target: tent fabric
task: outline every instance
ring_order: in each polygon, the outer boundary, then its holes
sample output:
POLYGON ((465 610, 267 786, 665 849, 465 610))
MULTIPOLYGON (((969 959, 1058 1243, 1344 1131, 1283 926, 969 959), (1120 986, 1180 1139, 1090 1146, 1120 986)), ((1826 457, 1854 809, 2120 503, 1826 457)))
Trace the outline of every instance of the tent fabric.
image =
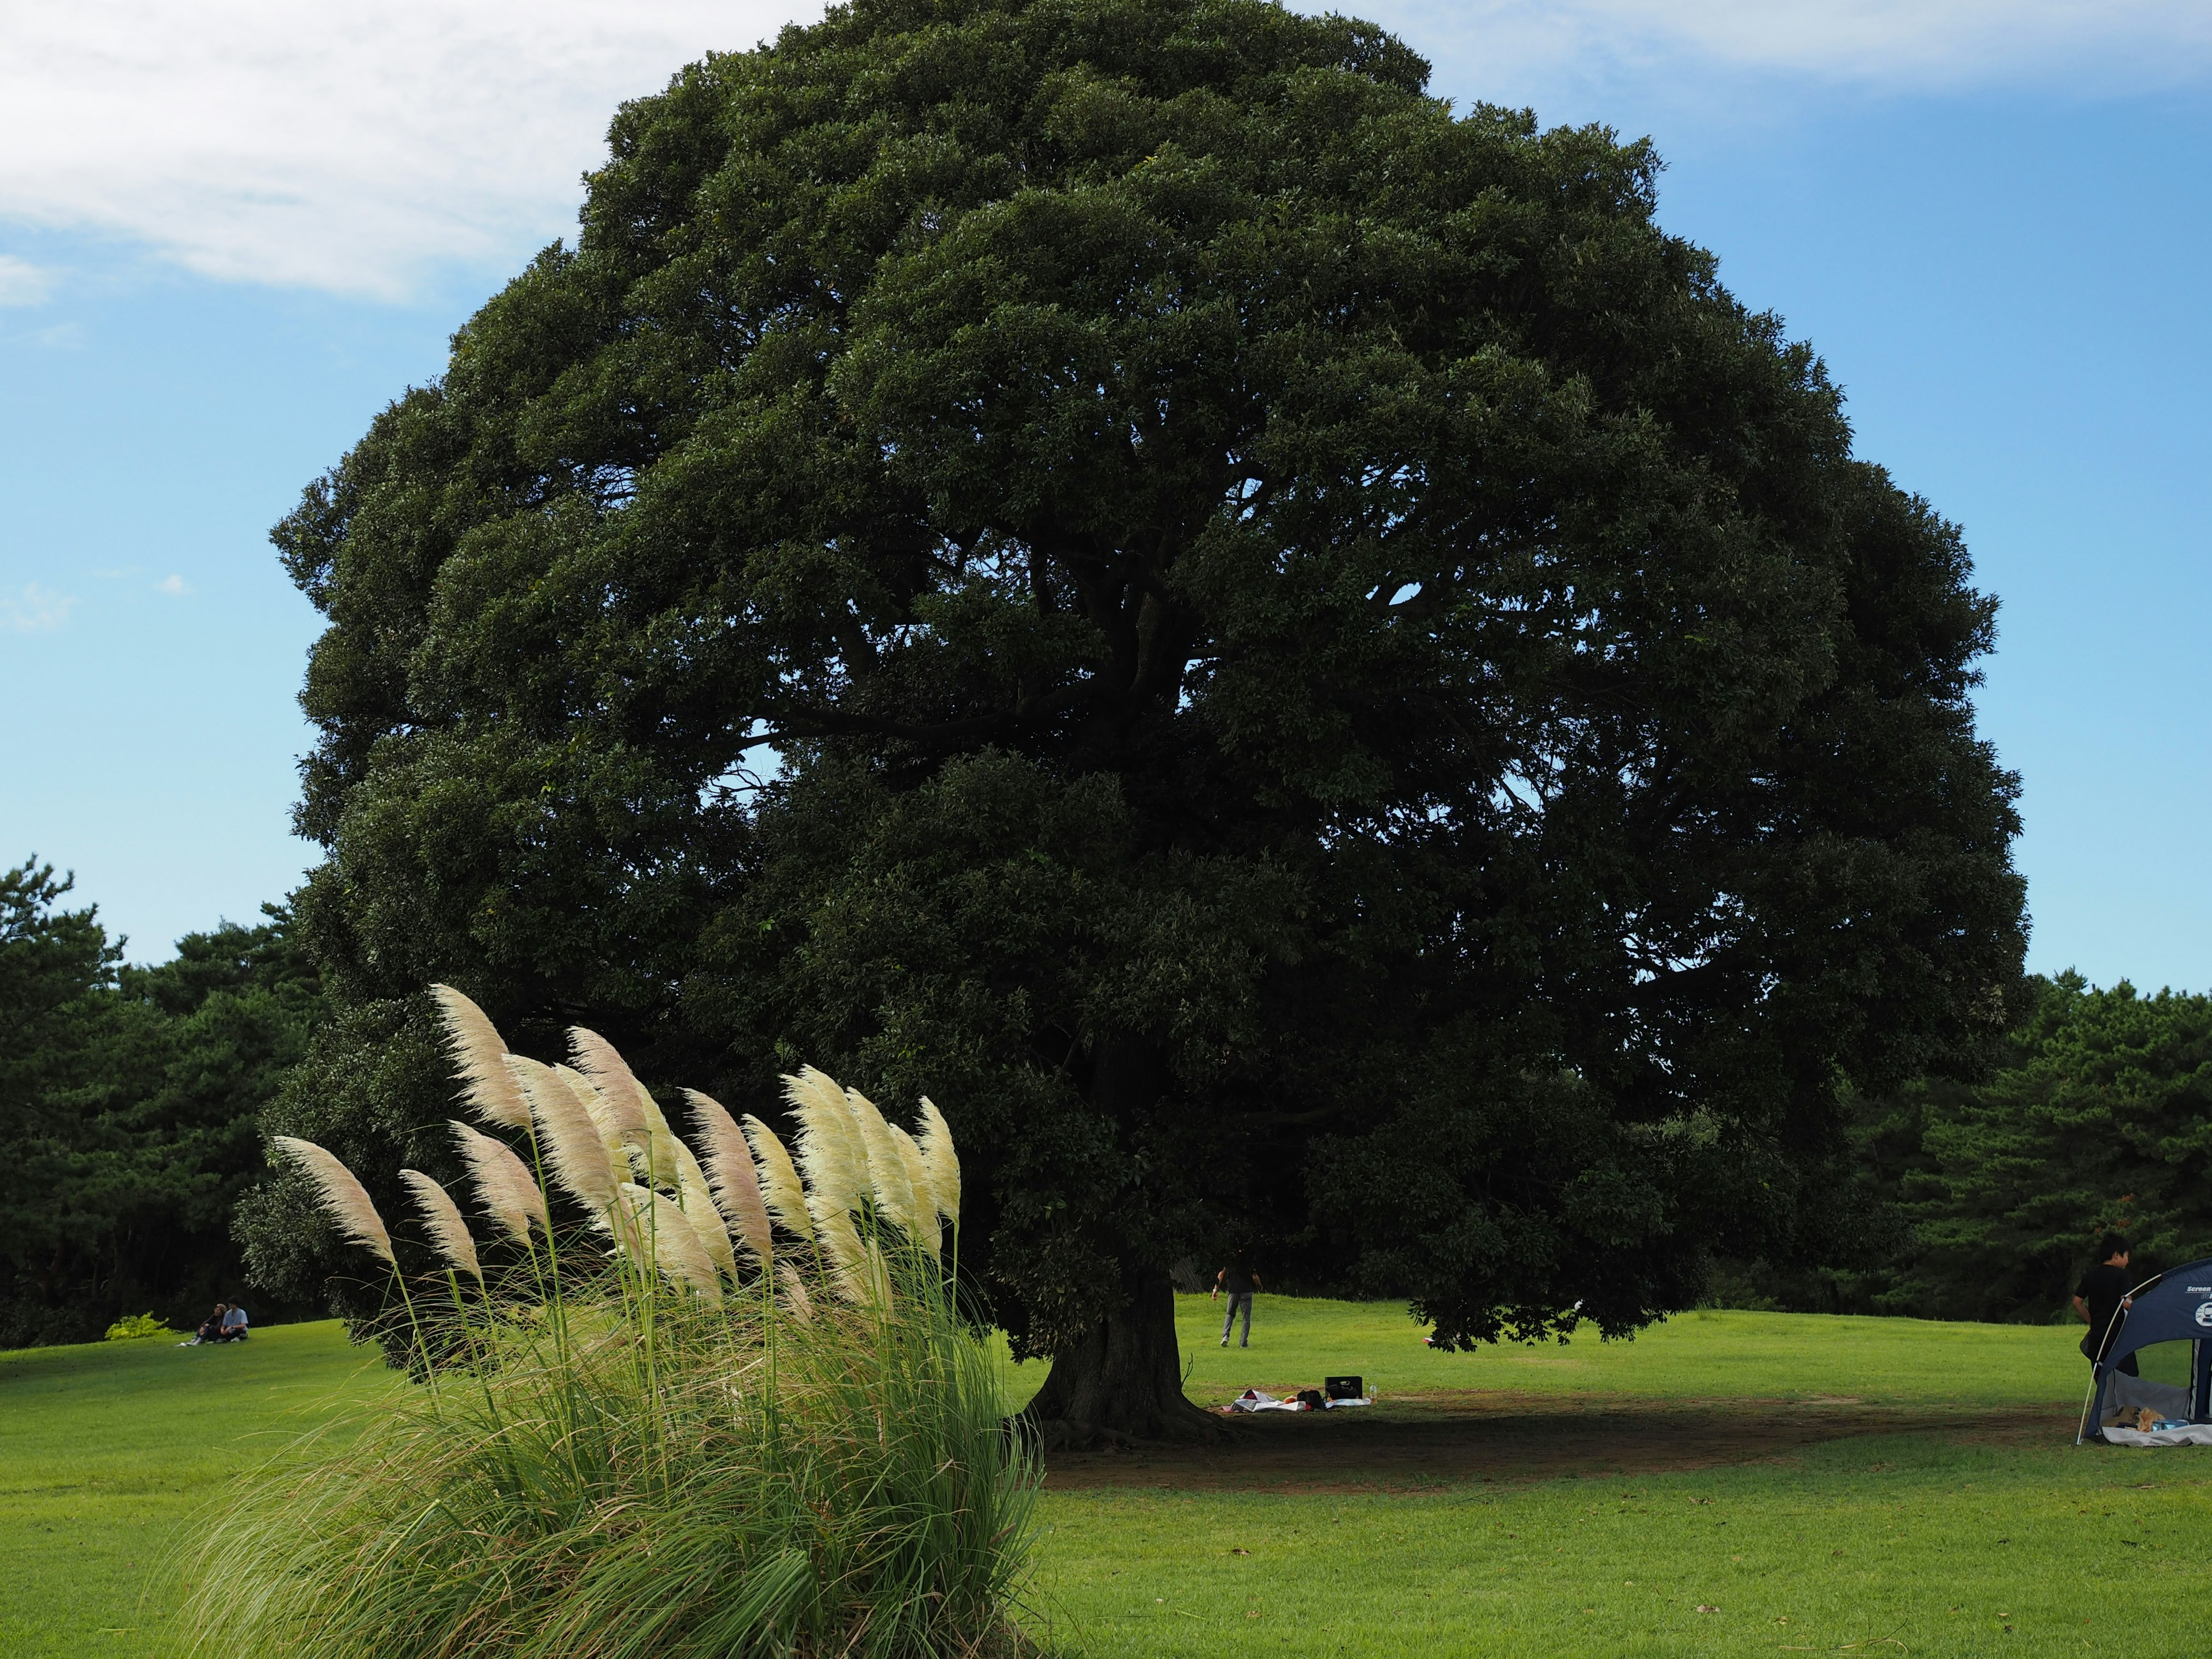
MULTIPOLYGON (((2107 1339, 2081 1428, 2081 1437, 2097 1435, 2106 1417, 2123 1408, 2148 1407, 2166 1417, 2193 1419, 2197 1425, 2212 1425, 2212 1258, 2188 1263, 2148 1279, 2132 1293, 2132 1301, 2107 1339), (2192 1382, 2188 1388, 2130 1376, 2118 1369, 2120 1361, 2142 1349, 2166 1342, 2188 1342, 2193 1345, 2192 1382)), ((2191 1431, 2140 1431, 2102 1428, 2105 1437, 2124 1444, 2212 1443, 2212 1440, 2172 1439, 2160 1437, 2191 1434, 2191 1431)))

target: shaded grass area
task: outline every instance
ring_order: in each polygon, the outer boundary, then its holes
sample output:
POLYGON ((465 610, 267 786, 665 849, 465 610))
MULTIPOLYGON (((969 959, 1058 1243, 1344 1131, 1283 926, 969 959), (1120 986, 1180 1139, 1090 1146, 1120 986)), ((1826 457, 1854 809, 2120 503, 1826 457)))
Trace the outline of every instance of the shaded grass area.
MULTIPOLYGON (((2212 1644, 2212 1451, 2124 1452, 2070 1444, 2083 1370, 2068 1330, 1739 1313, 1684 1316, 1631 1342, 1445 1356, 1425 1349, 1400 1307, 1261 1298, 1252 1351, 1219 1350, 1218 1304, 1186 1297, 1178 1311, 1194 1399, 1217 1404, 1249 1382, 1278 1392, 1358 1371, 1383 1395, 1374 1412, 1263 1419, 1234 1450, 1062 1460, 1050 1473, 1037 1599, 1055 1638, 1073 1656, 1654 1655, 2186 1653, 2212 1644)), ((161 1609, 139 1603, 149 1570, 222 1473, 337 1407, 400 1385, 328 1324, 266 1330, 244 1349, 186 1350, 151 1343, 0 1354, 0 1529, 12 1571, 0 1577, 0 1653, 135 1656, 153 1651, 161 1609)), ((1037 1364, 1007 1370, 1010 1398, 1024 1399, 1043 1375, 1037 1364)))
POLYGON ((154 1650, 166 1609, 142 1595, 190 1516, 231 1472, 336 1413, 398 1385, 371 1352, 349 1346, 336 1322, 263 1328, 245 1344, 179 1349, 174 1338, 0 1353, 0 1537, 6 1540, 6 1571, 0 1573, 0 1651, 15 1659, 47 1656, 137 1656, 154 1650))
POLYGON ((1361 1304, 1260 1296, 1251 1349, 1219 1347, 1222 1304, 1201 1296, 1177 1297, 1178 1330, 1194 1401, 1216 1405, 1251 1384, 1273 1391, 1318 1385, 1324 1374, 1360 1374, 1386 1398, 1412 1391, 1480 1389, 1555 1395, 1588 1393, 1679 1398, 1856 1399, 1869 1402, 1942 1405, 2078 1403, 2088 1376, 2075 1346, 2081 1328, 1947 1323, 1901 1319, 1702 1310, 1677 1316, 1626 1341, 1601 1342, 1593 1333, 1561 1345, 1509 1346, 1458 1354, 1429 1349, 1401 1304, 1361 1304))

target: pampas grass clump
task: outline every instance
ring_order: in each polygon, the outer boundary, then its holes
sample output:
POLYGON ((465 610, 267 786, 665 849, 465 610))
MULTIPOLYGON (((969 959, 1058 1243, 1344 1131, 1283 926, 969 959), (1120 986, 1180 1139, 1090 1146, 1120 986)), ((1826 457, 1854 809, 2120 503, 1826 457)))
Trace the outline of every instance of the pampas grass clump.
POLYGON ((454 1125, 488 1228, 477 1238, 450 1194, 419 1172, 405 1172, 427 1235, 449 1267, 441 1285, 403 1278, 383 1219, 342 1163, 310 1142, 280 1142, 346 1235, 386 1264, 422 1354, 441 1358, 403 1404, 304 1442, 237 1483, 188 1562, 187 1651, 212 1659, 405 1659, 483 1655, 550 1659, 1013 1654, 1026 1646, 1011 1616, 1027 1582, 1036 1470, 1030 1449, 1005 1425, 994 1361, 957 1308, 941 1223, 957 1220, 957 1160, 933 1107, 918 1144, 817 1071, 788 1079, 812 1190, 768 1126, 690 1096, 708 1158, 702 1166, 604 1039, 580 1032, 573 1070, 509 1057, 475 1005, 441 987, 454 1055, 484 1132, 454 1125), (547 1205, 548 1173, 568 1201, 547 1205))

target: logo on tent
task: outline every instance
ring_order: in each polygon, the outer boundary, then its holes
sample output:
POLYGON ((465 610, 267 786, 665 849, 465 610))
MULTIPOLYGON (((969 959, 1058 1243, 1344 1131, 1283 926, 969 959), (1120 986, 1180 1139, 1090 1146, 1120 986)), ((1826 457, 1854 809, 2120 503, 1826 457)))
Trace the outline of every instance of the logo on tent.
POLYGON ((2212 1329, 2212 1301, 2200 1304, 2194 1316, 2196 1322, 2202 1327, 2212 1329))

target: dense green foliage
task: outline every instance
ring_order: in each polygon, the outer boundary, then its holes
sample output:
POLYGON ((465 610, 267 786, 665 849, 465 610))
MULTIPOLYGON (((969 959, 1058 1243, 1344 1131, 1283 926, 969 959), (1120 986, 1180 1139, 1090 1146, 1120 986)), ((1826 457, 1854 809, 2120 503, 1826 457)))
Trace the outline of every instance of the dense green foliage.
MULTIPOLYGON (((303 1056, 320 1004, 318 976, 295 945, 283 910, 257 928, 228 925, 181 939, 174 959, 154 968, 125 965, 92 910, 61 908, 69 883, 28 862, 0 874, 0 1026, 9 1033, 0 1062, 0 1346, 88 1339, 121 1316, 150 1312, 189 1327, 215 1299, 240 1295, 243 1268, 231 1236, 233 1205, 262 1166, 258 1117, 283 1073, 303 1056)), ((257 1300, 257 1315, 278 1310, 257 1300)))
MULTIPOLYGON (((861 0, 756 52, 711 57, 618 114, 574 246, 549 248, 457 334, 447 374, 397 401, 276 532, 290 572, 327 617, 304 696, 319 732, 299 823, 327 849, 299 912, 340 1012, 272 1122, 334 1147, 379 1190, 447 1112, 420 988, 460 985, 526 1045, 577 1020, 607 1032, 649 1077, 683 1075, 767 1111, 775 1072, 804 1057, 899 1101, 930 1086, 967 1147, 975 1195, 963 1246, 1020 1351, 1060 1352, 1164 1286, 1167 1263, 1249 1241, 1283 1272, 1409 1297, 1455 1342, 1589 1320, 1620 1332, 1693 1297, 1706 1249, 1820 1249, 1840 1090, 1973 1068, 2001 1028, 2022 945, 2012 781, 1975 735, 1967 697, 1993 624, 1954 529, 1852 453, 1838 398, 1814 354, 1720 287, 1713 258, 1656 227, 1650 148, 1425 95, 1425 65, 1374 27, 1243 0, 861 0)), ((302 1231, 279 1194, 251 1218, 267 1269, 303 1285, 330 1262, 285 1263, 302 1231)))

